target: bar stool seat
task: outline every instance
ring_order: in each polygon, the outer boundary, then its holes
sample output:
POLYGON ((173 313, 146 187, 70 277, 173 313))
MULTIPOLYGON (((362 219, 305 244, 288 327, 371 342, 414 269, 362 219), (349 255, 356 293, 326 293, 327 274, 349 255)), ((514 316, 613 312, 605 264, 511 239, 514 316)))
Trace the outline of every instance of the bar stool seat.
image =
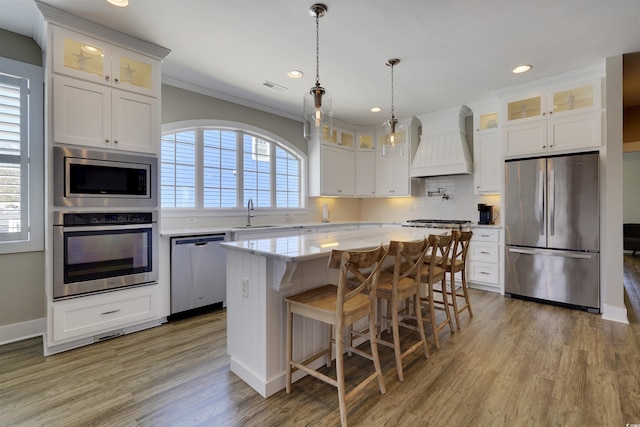
POLYGON ((338 285, 329 284, 285 298, 287 304, 286 339, 287 368, 286 373, 286 392, 290 394, 291 388, 292 373, 297 370, 301 370, 337 388, 341 423, 343 427, 347 425, 347 413, 346 404, 365 388, 367 384, 377 379, 380 392, 384 395, 385 389, 377 347, 374 304, 378 280, 382 264, 387 252, 382 246, 370 251, 345 251, 333 250, 329 259, 328 268, 340 268, 338 285), (325 323, 327 324, 328 340, 327 348, 320 351, 301 362, 293 360, 293 314, 325 323), (373 361, 374 371, 347 393, 344 372, 344 349, 373 361), (369 318, 368 338, 371 354, 351 346, 351 335, 346 345, 342 333, 346 327, 365 317, 369 318), (325 355, 327 367, 331 367, 333 330, 335 330, 336 360, 336 379, 309 367, 310 363, 325 355), (353 289, 348 289, 347 279, 358 281, 358 286, 353 289))

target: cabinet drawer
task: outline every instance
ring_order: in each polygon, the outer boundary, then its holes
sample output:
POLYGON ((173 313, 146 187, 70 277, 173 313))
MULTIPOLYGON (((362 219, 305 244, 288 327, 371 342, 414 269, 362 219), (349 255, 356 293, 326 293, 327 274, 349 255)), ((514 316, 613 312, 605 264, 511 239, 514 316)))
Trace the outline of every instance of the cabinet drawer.
POLYGON ((487 242, 492 242, 499 243, 499 229, 483 228, 473 228, 472 231, 473 231, 472 242, 480 241, 487 242))
POLYGON ((114 292, 53 303, 53 341, 59 341, 86 336, 93 334, 131 325, 155 318, 157 311, 157 286, 152 285, 132 290, 114 292))
POLYGON ((499 255, 498 244, 494 243, 476 242, 471 242, 469 249, 470 253, 468 255, 471 261, 479 261, 493 263, 498 263, 499 255))
POLYGON ((470 261, 467 266, 469 271, 469 280, 473 282, 480 282, 492 284, 499 284, 498 264, 485 263, 481 262, 470 261))

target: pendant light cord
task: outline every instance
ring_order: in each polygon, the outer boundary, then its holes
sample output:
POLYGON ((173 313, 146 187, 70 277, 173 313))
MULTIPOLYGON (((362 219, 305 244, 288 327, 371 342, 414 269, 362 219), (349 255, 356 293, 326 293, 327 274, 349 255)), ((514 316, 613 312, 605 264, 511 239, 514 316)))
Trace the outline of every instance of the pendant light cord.
POLYGON ((391 64, 391 104, 392 122, 395 118, 394 99, 394 65, 396 64, 391 64))
POLYGON ((319 19, 320 15, 318 11, 316 14, 316 86, 319 86, 319 19))

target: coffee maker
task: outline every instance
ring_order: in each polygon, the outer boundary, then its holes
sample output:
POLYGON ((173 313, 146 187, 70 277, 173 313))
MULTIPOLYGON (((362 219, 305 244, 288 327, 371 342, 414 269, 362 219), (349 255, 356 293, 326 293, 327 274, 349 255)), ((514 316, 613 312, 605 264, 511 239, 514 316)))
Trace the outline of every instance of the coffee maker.
POLYGON ((493 206, 491 205, 482 204, 478 204, 479 218, 478 224, 493 224, 494 222, 493 211, 493 206))

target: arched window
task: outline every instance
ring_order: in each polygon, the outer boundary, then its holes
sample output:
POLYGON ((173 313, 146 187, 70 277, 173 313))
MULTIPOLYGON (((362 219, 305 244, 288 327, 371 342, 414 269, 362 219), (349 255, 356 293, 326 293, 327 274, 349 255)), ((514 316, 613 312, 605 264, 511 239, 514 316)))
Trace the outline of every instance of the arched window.
POLYGON ((230 209, 245 207, 250 198, 256 208, 287 209, 304 208, 304 173, 306 156, 291 144, 263 130, 237 123, 210 121, 199 122, 196 127, 192 121, 165 126, 161 142, 161 208, 230 209))

